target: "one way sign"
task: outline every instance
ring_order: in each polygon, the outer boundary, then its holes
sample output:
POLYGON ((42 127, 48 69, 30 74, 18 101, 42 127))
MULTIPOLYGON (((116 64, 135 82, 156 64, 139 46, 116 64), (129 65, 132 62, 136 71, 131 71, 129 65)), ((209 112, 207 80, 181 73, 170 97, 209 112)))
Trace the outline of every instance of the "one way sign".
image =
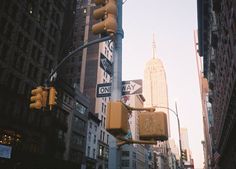
MULTIPOLYGON (((122 82, 122 95, 126 95, 141 94, 142 92, 142 81, 140 78, 139 80, 123 81, 122 82)), ((97 84, 97 97, 107 97, 111 96, 111 83, 104 83, 100 84, 97 84)))

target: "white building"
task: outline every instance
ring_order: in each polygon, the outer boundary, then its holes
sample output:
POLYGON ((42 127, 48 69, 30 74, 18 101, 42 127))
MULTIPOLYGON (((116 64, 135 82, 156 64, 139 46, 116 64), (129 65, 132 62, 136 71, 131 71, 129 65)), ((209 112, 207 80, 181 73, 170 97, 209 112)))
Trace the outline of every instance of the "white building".
POLYGON ((192 156, 191 153, 191 151, 189 145, 188 132, 187 128, 181 128, 180 130, 181 140, 182 150, 187 152, 187 158, 188 159, 184 160, 184 164, 188 166, 194 165, 193 164, 193 160, 191 156, 192 156))
POLYGON ((100 131, 100 121, 94 113, 89 112, 88 117, 87 135, 86 144, 86 160, 87 168, 92 168, 96 167, 97 160, 98 148, 98 138, 100 131))

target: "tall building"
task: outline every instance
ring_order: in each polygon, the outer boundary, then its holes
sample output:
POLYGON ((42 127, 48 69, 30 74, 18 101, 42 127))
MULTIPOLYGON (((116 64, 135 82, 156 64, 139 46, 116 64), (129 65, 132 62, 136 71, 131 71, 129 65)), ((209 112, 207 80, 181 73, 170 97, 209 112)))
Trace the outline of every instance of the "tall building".
MULTIPOLYGON (((156 111, 161 111, 166 113, 167 114, 168 124, 168 131, 169 129, 169 121, 168 100, 168 93, 166 77, 165 71, 162 62, 159 58, 156 57, 155 48, 156 48, 155 43, 154 41, 153 43, 153 56, 147 63, 145 68, 144 77, 144 93, 145 101, 144 105, 147 107, 153 107, 157 106, 156 111), (164 108, 159 108, 161 107, 166 107, 164 108)), ((162 162, 160 162, 160 164, 164 164, 164 166, 168 167, 168 142, 157 142, 157 144, 154 148, 154 151, 160 152, 156 155, 160 155, 164 157, 165 158, 158 158, 165 160, 162 162)))
POLYGON ((87 111, 89 104, 87 99, 77 90, 67 85, 67 83, 58 79, 55 83, 58 94, 58 104, 52 111, 44 110, 29 110, 29 101, 32 89, 38 86, 43 85, 50 72, 62 57, 67 47, 63 46, 66 35, 71 29, 67 26, 73 23, 75 4, 76 1, 72 0, 65 1, 61 0, 56 1, 44 0, 35 1, 31 0, 17 1, 19 0, 2 0, 0 8, 0 104, 1 108, 0 115, 0 142, 1 152, 3 147, 7 148, 10 154, 7 158, 1 156, 1 167, 6 168, 33 168, 36 166, 40 168, 68 168, 81 167, 84 162, 84 156, 85 148, 80 145, 86 142, 87 111))
MULTIPOLYGON (((90 102, 90 112, 96 113, 100 122, 99 132, 98 136, 98 140, 97 161, 96 168, 100 169, 104 169, 108 168, 109 144, 108 146, 109 140, 112 136, 105 130, 106 124, 106 112, 107 102, 110 100, 109 97, 97 98, 96 94, 96 90, 97 84, 104 83, 110 83, 111 80, 110 73, 106 71, 100 66, 101 58, 105 58, 111 62, 112 62, 112 43, 105 42, 99 43, 86 48, 72 56, 70 60, 65 64, 65 67, 62 73, 63 75, 63 79, 70 85, 78 87, 82 93, 88 97, 90 102)), ((72 33, 73 37, 72 45, 71 49, 74 49, 88 42, 99 38, 99 36, 94 36, 91 30, 92 26, 95 22, 92 15, 95 8, 94 0, 83 1, 77 0, 75 16, 75 21, 73 27, 72 33)))
POLYGON ((186 152, 186 157, 184 158, 187 158, 183 160, 184 162, 184 166, 187 168, 192 169, 194 165, 193 163, 192 165, 193 160, 191 156, 191 151, 189 145, 188 132, 187 128, 180 128, 180 135, 181 139, 182 151, 186 152))
MULTIPOLYGON (((168 123, 168 127, 169 129, 169 124, 168 97, 168 90, 166 76, 165 70, 162 62, 156 55, 156 49, 155 42, 153 42, 153 56, 146 64, 146 65, 144 73, 144 91, 145 103, 144 103, 146 107, 157 107, 156 110, 159 111, 165 112, 167 115, 168 123), (166 107, 164 108, 159 108, 161 107, 166 107)), ((170 135, 170 130, 169 133, 170 135)))
POLYGON ((236 16, 236 2, 233 0, 225 0, 221 1, 217 0, 198 0, 198 28, 199 50, 199 55, 203 57, 204 77, 208 79, 209 91, 208 98, 212 107, 213 121, 213 125, 211 129, 212 135, 212 153, 213 161, 212 166, 215 168, 235 168, 235 158, 236 139, 235 134, 236 128, 235 124, 236 114, 235 112, 236 88, 235 84, 236 80, 236 61, 235 40, 236 24, 235 26, 236 16))
POLYGON ((195 31, 194 34, 194 40, 196 56, 196 60, 198 72, 199 84, 200 93, 201 97, 202 111, 203 120, 204 134, 204 141, 202 141, 204 156, 204 169, 211 169, 212 165, 212 125, 213 127, 212 111, 211 104, 208 99, 209 90, 208 81, 204 76, 203 71, 203 64, 202 59, 199 55, 198 50, 199 52, 198 40, 197 35, 197 31, 195 31))

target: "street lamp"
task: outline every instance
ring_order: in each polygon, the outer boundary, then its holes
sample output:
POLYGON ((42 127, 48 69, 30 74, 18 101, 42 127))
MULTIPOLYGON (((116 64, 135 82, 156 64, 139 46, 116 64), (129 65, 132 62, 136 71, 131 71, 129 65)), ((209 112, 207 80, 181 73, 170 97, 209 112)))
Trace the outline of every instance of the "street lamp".
POLYGON ((180 165, 181 169, 183 164, 182 162, 182 160, 183 162, 181 154, 182 152, 181 136, 180 133, 180 122, 178 114, 177 104, 175 101, 175 111, 168 107, 158 106, 154 106, 157 108, 162 108, 167 109, 174 113, 177 119, 178 124, 178 128, 179 140, 180 156, 180 165))

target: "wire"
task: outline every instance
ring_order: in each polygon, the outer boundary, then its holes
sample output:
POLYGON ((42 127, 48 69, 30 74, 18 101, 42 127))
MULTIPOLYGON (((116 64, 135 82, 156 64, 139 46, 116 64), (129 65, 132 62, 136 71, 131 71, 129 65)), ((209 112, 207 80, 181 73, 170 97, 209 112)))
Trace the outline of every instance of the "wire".
POLYGON ((126 0, 121 3, 123 4, 128 0, 126 0))

